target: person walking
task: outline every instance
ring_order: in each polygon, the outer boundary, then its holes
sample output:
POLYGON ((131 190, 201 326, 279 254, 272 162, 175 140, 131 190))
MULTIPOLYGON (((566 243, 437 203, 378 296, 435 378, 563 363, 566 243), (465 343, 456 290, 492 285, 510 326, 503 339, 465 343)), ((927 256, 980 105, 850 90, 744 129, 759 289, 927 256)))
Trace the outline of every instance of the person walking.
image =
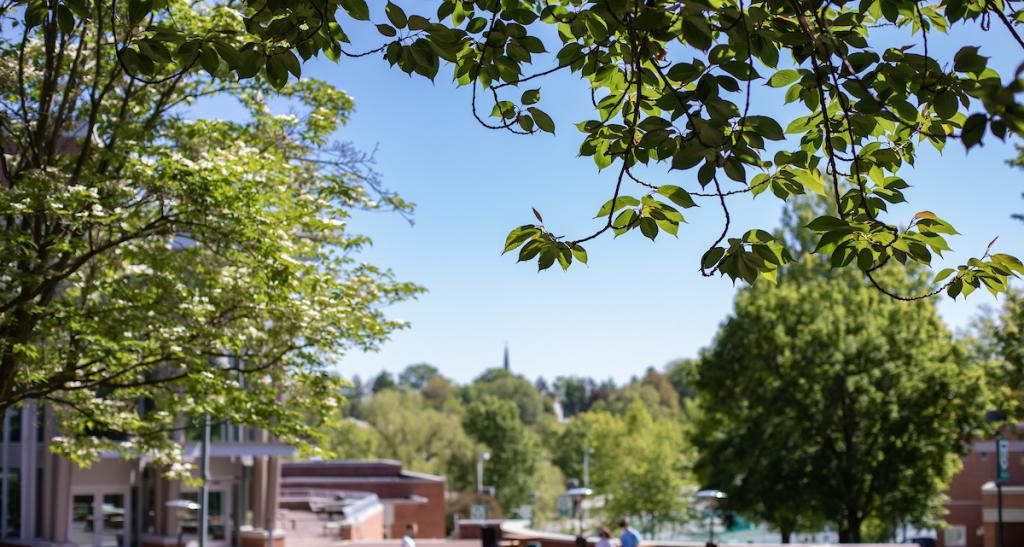
POLYGON ((613 547, 611 540, 611 535, 610 530, 606 527, 602 526, 599 530, 599 539, 595 547, 613 547))
POLYGON ((621 547, 639 547, 641 540, 640 534, 633 528, 629 524, 628 519, 623 518, 619 521, 619 525, 622 530, 622 533, 620 537, 620 543, 621 547))
POLYGON ((406 532, 402 539, 401 543, 401 547, 416 547, 414 538, 417 528, 415 523, 408 523, 406 526, 406 532))

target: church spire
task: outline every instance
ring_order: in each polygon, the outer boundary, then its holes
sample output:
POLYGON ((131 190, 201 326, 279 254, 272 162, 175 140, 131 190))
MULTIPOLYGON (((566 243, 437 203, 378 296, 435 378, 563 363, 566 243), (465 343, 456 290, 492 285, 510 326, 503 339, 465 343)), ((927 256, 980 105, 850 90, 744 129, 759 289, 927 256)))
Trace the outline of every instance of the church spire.
POLYGON ((505 343, 503 359, 503 367, 507 372, 510 368, 510 362, 508 345, 507 340, 505 343))

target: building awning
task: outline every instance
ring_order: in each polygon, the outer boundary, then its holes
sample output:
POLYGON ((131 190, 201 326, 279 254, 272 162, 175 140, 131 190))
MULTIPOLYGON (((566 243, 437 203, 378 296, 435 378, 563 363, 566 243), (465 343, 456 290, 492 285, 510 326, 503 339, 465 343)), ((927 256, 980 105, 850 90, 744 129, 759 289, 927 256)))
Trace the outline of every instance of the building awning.
MULTIPOLYGON (((216 442, 209 445, 209 457, 214 458, 237 457, 259 457, 263 456, 276 457, 293 457, 297 452, 295 447, 279 443, 249 442, 216 442)), ((201 444, 193 442, 185 445, 184 458, 199 458, 201 454, 201 444)))

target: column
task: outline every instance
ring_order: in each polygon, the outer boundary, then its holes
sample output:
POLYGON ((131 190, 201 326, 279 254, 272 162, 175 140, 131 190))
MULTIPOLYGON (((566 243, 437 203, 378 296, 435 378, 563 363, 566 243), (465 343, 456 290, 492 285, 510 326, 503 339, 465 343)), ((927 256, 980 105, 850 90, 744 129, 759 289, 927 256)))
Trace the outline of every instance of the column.
MULTIPOLYGON (((50 406, 43 406, 38 409, 41 418, 43 431, 43 447, 40 454, 42 471, 42 486, 41 490, 42 498, 42 508, 53 508, 55 500, 54 465, 55 455, 49 451, 49 442, 55 435, 55 421, 50 406)), ((38 532, 39 538, 53 540, 53 527, 55 510, 43 510, 41 517, 41 528, 38 532)))
MULTIPOLYGON (((277 517, 280 491, 281 462, 279 457, 267 457, 267 469, 266 492, 267 504, 266 527, 275 529, 280 528, 284 528, 283 523, 277 522, 277 517)), ((269 529, 268 532, 273 533, 274 530, 269 529)))
POLYGON ((21 461, 20 472, 21 490, 20 501, 21 515, 20 536, 22 540, 30 540, 35 539, 36 507, 36 497, 37 459, 39 447, 37 440, 37 406, 34 400, 24 401, 22 409, 21 436, 21 461))
POLYGON ((262 456, 254 457, 254 462, 252 470, 251 495, 250 502, 253 516, 252 521, 252 525, 254 529, 263 529, 265 526, 264 517, 267 500, 266 499, 267 458, 262 456))
POLYGON ((52 507, 54 515, 58 515, 53 524, 52 540, 57 543, 67 543, 69 539, 69 517, 71 510, 70 504, 71 492, 72 465, 71 460, 53 455, 54 461, 54 494, 52 507))

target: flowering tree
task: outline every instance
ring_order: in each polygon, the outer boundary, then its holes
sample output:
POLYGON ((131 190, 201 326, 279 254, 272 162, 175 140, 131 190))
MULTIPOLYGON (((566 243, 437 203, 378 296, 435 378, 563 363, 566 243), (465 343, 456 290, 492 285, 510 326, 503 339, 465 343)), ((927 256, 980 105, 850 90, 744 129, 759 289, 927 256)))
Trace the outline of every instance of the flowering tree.
MULTIPOLYGON (((27 5, 23 20, 6 6, 1 8, 0 131, 4 152, 0 166, 0 257, 0 411, 34 398, 54 409, 63 436, 56 449, 83 462, 102 449, 152 453, 166 462, 177 454, 173 433, 206 412, 216 420, 264 427, 284 441, 302 444, 315 438, 317 424, 333 415, 340 401, 339 378, 330 370, 335 358, 351 347, 372 348, 400 324, 383 318, 379 307, 414 294, 418 289, 354 258, 368 240, 345 229, 350 210, 360 208, 408 209, 408 204, 381 189, 367 157, 349 145, 329 140, 353 109, 350 96, 320 81, 302 80, 272 89, 262 77, 239 82, 207 60, 199 70, 144 81, 127 73, 124 53, 115 53, 117 26, 105 17, 80 17, 85 2, 55 3, 42 24, 33 23, 38 4, 27 5), (186 118, 183 108, 205 96, 240 103, 246 112, 237 121, 186 118), (288 115, 274 115, 270 99, 291 109, 288 115)), ((189 32, 204 33, 236 21, 236 12, 223 7, 195 8, 184 2, 162 3, 189 32)), ((155 41, 150 51, 167 51, 155 41)))

